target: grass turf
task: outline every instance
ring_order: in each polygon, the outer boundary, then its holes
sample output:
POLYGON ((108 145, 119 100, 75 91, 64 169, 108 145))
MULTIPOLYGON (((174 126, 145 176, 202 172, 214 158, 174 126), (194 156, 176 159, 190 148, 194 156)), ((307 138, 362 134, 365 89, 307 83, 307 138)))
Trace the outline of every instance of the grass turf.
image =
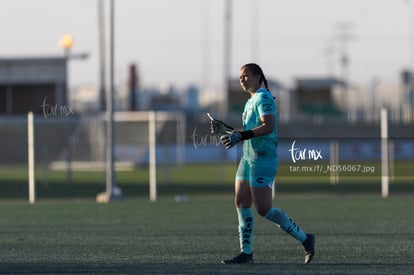
MULTIPOLYGON (((195 194, 204 195, 232 194, 234 189, 233 184, 236 168, 236 163, 227 163, 225 164, 197 164, 178 166, 161 166, 157 174, 158 188, 158 195, 170 197, 179 194, 191 195, 195 194)), ((374 193, 378 195, 381 191, 380 164, 376 162, 362 162, 357 165, 375 167, 375 173, 371 174, 353 173, 342 173, 338 185, 331 185, 329 179, 329 174, 321 174, 309 172, 294 172, 290 171, 291 164, 281 163, 277 178, 277 190, 284 194, 288 193, 349 194, 357 193, 361 194, 374 193)), ((67 172, 42 169, 38 169, 36 175, 38 200, 56 198, 71 198, 94 199, 97 194, 105 189, 105 175, 104 171, 87 172, 83 171, 73 171, 70 178, 67 172), (71 178, 71 182, 67 179, 71 178)), ((0 171, 0 199, 26 199, 28 195, 27 167, 1 166, 0 171)), ((149 189, 149 172, 147 167, 142 167, 131 171, 117 171, 116 176, 116 182, 126 197, 148 197, 149 189)), ((394 170, 395 177, 391 177, 390 194, 409 193, 414 193, 414 176, 412 169, 414 163, 410 161, 400 161, 394 170)), ((302 167, 308 167, 305 163, 302 167)))
POLYGON ((303 266, 303 251, 299 244, 274 225, 256 215, 256 228, 254 241, 255 265, 227 266, 219 264, 220 260, 234 255, 238 249, 236 216, 231 195, 191 197, 187 202, 177 203, 170 199, 161 199, 155 204, 143 199, 132 199, 110 204, 97 204, 93 202, 43 201, 35 205, 29 205, 20 201, 1 202, 0 231, 0 274, 36 273, 41 274, 140 274, 413 274, 414 236, 414 220, 412 216, 414 201, 410 196, 392 197, 386 200, 367 196, 357 198, 328 196, 316 197, 312 199, 286 195, 275 200, 275 205, 286 211, 303 229, 316 234, 316 255, 311 265, 303 266))

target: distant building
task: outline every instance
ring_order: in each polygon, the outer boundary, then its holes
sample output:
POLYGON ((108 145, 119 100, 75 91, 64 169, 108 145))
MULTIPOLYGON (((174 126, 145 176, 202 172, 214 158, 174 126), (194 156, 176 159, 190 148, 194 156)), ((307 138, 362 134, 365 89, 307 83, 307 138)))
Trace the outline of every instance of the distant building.
POLYGON ((334 97, 334 90, 339 87, 344 89, 344 93, 347 86, 343 81, 333 78, 303 78, 296 80, 296 85, 293 91, 293 97, 294 102, 293 105, 296 112, 312 115, 338 115, 341 113, 340 108, 334 97))
POLYGON ((175 87, 170 85, 166 85, 161 88, 161 90, 156 93, 151 95, 150 104, 150 110, 169 111, 181 110, 180 100, 175 87))
POLYGON ((63 56, 60 57, 0 58, 0 115, 25 114, 30 111, 40 114, 47 112, 51 113, 58 111, 62 108, 67 108, 67 58, 63 56))
POLYGON ((199 106, 199 91, 197 87, 193 86, 189 86, 185 91, 184 93, 183 102, 183 107, 187 110, 192 111, 194 112, 199 111, 200 107, 199 106))

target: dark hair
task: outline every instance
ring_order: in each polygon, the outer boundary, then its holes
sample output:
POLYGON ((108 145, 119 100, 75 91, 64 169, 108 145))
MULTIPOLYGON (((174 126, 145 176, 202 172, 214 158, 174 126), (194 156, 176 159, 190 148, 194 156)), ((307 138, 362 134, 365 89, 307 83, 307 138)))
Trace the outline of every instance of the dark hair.
POLYGON ((261 67, 255 63, 249 63, 244 65, 243 64, 242 68, 246 68, 248 70, 254 75, 260 75, 260 84, 263 83, 264 87, 269 91, 268 83, 266 78, 261 67))

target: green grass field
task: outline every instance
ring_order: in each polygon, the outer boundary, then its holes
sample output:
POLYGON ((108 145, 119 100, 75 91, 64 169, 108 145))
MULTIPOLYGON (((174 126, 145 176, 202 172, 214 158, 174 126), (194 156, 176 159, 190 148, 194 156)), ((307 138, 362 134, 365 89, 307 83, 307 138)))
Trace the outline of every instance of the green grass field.
POLYGON ((281 195, 274 204, 288 212, 303 229, 316 234, 316 256, 310 265, 303 265, 303 252, 299 244, 274 225, 256 215, 256 228, 254 241, 255 265, 227 266, 219 264, 221 259, 234 255, 238 250, 238 242, 235 211, 232 202, 232 196, 220 196, 208 196, 193 198, 186 202, 177 203, 170 199, 162 199, 155 203, 151 203, 144 199, 131 199, 109 204, 99 204, 89 201, 46 201, 33 205, 18 201, 1 202, 0 231, 0 274, 7 274, 171 274, 414 274, 414 221, 412 213, 414 202, 411 196, 397 196, 385 200, 373 196, 345 197, 327 196, 308 198, 290 195, 281 195))
POLYGON ((98 204, 94 201, 97 194, 105 189, 104 172, 73 172, 72 184, 68 184, 66 172, 53 171, 37 170, 38 201, 34 206, 27 203, 27 172, 24 167, 0 167, 0 274, 241 274, 414 274, 414 221, 412 211, 414 207, 414 181, 411 175, 412 163, 399 163, 395 179, 390 186, 390 199, 380 199, 381 190, 377 164, 376 173, 368 177, 349 175, 342 177, 338 185, 331 185, 328 177, 311 176, 307 173, 291 175, 288 166, 282 164, 278 178, 276 206, 286 211, 303 229, 316 235, 316 255, 311 265, 303 266, 303 252, 300 245, 274 225, 256 215, 256 229, 254 242, 255 264, 246 266, 224 266, 219 263, 221 259, 233 256, 238 252, 237 219, 233 203, 233 181, 235 170, 235 164, 179 166, 160 170, 158 177, 160 183, 158 187, 159 199, 155 204, 148 201, 148 169, 144 168, 117 173, 116 179, 125 196, 124 200, 108 204, 98 204), (175 195, 186 195, 189 201, 174 202, 175 195))
MULTIPOLYGON (((234 177, 236 170, 236 163, 228 163, 224 164, 198 164, 168 167, 160 167, 157 175, 158 181, 158 192, 160 196, 170 198, 178 194, 191 195, 212 195, 233 194, 234 177)), ((281 163, 277 179, 277 191, 283 194, 295 194, 299 193, 312 194, 377 194, 381 193, 380 163, 357 163, 361 165, 375 167, 375 173, 370 174, 354 173, 342 173, 338 185, 332 185, 329 180, 329 174, 325 174, 306 172, 293 172, 289 171, 291 164, 281 163)), ((72 198, 89 199, 94 199, 97 194, 105 189, 105 173, 101 171, 90 172, 74 171, 71 175, 71 182, 68 181, 68 173, 64 171, 54 171, 45 169, 41 167, 36 170, 37 192, 39 200, 46 199, 72 198)), ((28 184, 27 167, 2 166, 0 170, 0 199, 28 199, 28 184)), ((116 181, 126 197, 135 197, 147 198, 149 191, 149 174, 147 166, 130 171, 121 171, 116 173, 116 181)), ((396 163, 390 186, 390 194, 397 194, 414 193, 414 176, 413 169, 414 161, 396 163)))

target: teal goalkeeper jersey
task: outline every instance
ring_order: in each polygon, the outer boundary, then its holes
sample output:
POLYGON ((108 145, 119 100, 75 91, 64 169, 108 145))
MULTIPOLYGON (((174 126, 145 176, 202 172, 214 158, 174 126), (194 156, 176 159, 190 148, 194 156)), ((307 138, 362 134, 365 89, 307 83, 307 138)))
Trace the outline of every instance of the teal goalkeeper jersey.
POLYGON ((244 130, 250 130, 256 128, 262 124, 260 117, 266 115, 272 114, 274 117, 274 131, 264 136, 257 137, 244 141, 243 148, 243 157, 247 160, 255 160, 258 158, 277 158, 277 108, 275 100, 271 93, 264 88, 259 88, 256 92, 246 103, 244 108, 243 117, 242 116, 244 130))

